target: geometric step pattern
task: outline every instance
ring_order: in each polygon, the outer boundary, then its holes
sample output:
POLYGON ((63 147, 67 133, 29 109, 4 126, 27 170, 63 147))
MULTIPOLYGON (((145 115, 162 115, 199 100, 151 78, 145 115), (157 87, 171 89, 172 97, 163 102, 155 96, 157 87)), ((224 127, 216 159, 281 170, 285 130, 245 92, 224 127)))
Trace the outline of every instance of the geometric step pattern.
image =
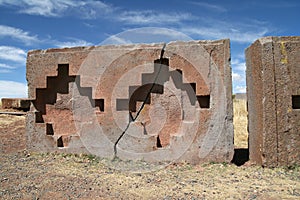
POLYGON ((169 71, 169 59, 163 57, 161 65, 160 62, 160 58, 154 61, 154 73, 142 73, 142 85, 138 86, 129 86, 129 99, 117 99, 116 102, 117 111, 129 110, 131 112, 136 112, 136 104, 138 101, 143 102, 146 104, 151 104, 151 95, 148 95, 151 89, 151 93, 163 94, 164 90, 164 83, 168 81, 171 76, 177 89, 185 90, 188 94, 191 105, 195 105, 196 100, 199 102, 200 108, 209 108, 210 100, 210 95, 195 95, 196 91, 196 83, 183 83, 182 75, 182 71, 180 70, 173 71, 169 71))

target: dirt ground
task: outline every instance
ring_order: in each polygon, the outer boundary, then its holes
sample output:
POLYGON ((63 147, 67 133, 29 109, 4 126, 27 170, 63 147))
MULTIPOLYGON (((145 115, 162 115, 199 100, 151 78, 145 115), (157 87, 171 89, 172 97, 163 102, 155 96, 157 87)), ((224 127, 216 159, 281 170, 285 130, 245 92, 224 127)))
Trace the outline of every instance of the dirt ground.
POLYGON ((234 164, 218 163, 209 163, 194 166, 184 163, 177 165, 172 164, 159 169, 144 163, 134 163, 101 159, 86 155, 28 153, 25 149, 25 116, 0 115, 0 135, 1 139, 0 166, 0 199, 271 199, 300 199, 300 167, 267 169, 257 166, 244 165, 239 167, 234 164), (131 166, 138 166, 147 170, 130 172, 116 169, 116 166, 124 165, 131 166))

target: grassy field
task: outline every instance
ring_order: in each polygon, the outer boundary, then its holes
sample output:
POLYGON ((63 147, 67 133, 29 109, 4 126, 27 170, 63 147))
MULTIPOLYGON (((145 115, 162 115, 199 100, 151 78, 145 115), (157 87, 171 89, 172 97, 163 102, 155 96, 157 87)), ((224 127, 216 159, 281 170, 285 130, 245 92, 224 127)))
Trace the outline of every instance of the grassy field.
POLYGON ((247 105, 246 100, 238 99, 234 99, 233 103, 234 117, 233 121, 234 125, 234 140, 235 148, 248 148, 248 137, 247 124, 248 126, 247 117, 247 105))
MULTIPOLYGON (((238 167, 234 164, 222 163, 207 163, 199 165, 191 165, 187 163, 169 165, 159 170, 148 170, 146 174, 138 171, 133 173, 122 170, 116 170, 115 166, 123 162, 101 159, 88 155, 78 155, 47 153, 30 153, 25 150, 25 141, 24 137, 25 117, 21 116, 0 115, 1 150, 0 159, 0 199, 167 199, 256 199, 261 200, 300 199, 300 167, 267 169, 259 166, 244 166, 238 167)), ((245 101, 235 99, 234 104, 235 146, 239 148, 247 147, 247 115, 245 101)))
POLYGON ((282 168, 268 169, 257 166, 247 167, 239 167, 232 165, 221 163, 210 163, 194 166, 184 163, 180 165, 170 165, 164 169, 145 173, 131 173, 115 170, 107 166, 106 161, 84 155, 46 154, 31 154, 24 152, 25 153, 12 155, 5 155, 1 157, 1 187, 0 196, 4 199, 299 199, 300 195, 300 173, 299 168, 289 169, 282 168))

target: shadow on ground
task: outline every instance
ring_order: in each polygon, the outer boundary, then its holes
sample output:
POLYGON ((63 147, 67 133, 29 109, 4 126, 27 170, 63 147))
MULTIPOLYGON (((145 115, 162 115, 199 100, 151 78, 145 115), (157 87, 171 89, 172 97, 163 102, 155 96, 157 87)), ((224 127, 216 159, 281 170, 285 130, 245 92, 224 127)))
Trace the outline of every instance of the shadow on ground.
POLYGON ((238 149, 234 149, 234 156, 231 162, 232 163, 233 163, 238 166, 240 166, 244 164, 248 161, 249 161, 249 149, 247 148, 236 148, 238 149))

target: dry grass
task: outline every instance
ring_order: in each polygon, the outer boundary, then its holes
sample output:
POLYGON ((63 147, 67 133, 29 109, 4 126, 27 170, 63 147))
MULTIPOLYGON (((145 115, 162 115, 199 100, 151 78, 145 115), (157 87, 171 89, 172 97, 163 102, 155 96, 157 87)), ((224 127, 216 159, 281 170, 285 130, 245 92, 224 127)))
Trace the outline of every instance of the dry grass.
MULTIPOLYGON (((16 116, 4 114, 1 114, 0 117, 0 128, 4 128, 4 126, 8 126, 13 124, 11 123, 22 120, 24 121, 25 120, 25 116, 16 116)), ((13 128, 15 127, 11 127, 9 128, 13 128)))
POLYGON ((2 187, 0 191, 0 195, 5 199, 121 199, 299 199, 300 193, 300 180, 299 167, 292 170, 282 168, 268 169, 257 166, 247 167, 239 167, 232 165, 221 163, 192 166, 185 163, 178 165, 171 165, 163 169, 146 173, 131 173, 114 170, 106 165, 106 161, 84 155, 54 154, 29 154, 26 152, 12 155, 3 155, 0 159, 2 167, 2 172, 0 176, 2 187))
MULTIPOLYGON (((300 167, 267 169, 259 166, 246 166, 238 167, 233 164, 219 163, 209 163, 193 166, 186 163, 168 166, 160 170, 150 171, 146 173, 131 173, 114 169, 112 161, 103 159, 99 159, 89 155, 79 155, 48 153, 29 153, 18 148, 20 152, 0 153, 0 199, 171 199, 256 199, 260 200, 269 199, 300 199, 300 167)), ((242 100, 234 100, 234 108, 235 142, 237 147, 247 147, 247 121, 246 102, 242 100)), ((21 139, 16 141, 17 134, 23 135, 25 126, 24 119, 3 115, 0 120, 0 131, 3 138, 11 138, 12 141, 5 142, 1 140, 2 144, 17 145, 24 143, 21 139)))
POLYGON ((234 140, 235 148, 248 148, 248 135, 247 126, 248 122, 247 115, 247 109, 246 100, 236 99, 233 101, 234 117, 233 121, 234 125, 234 140))
POLYGON ((0 114, 0 141, 1 139, 0 146, 0 153, 4 153, 15 152, 18 150, 25 148, 25 116, 18 116, 10 115, 0 114))

